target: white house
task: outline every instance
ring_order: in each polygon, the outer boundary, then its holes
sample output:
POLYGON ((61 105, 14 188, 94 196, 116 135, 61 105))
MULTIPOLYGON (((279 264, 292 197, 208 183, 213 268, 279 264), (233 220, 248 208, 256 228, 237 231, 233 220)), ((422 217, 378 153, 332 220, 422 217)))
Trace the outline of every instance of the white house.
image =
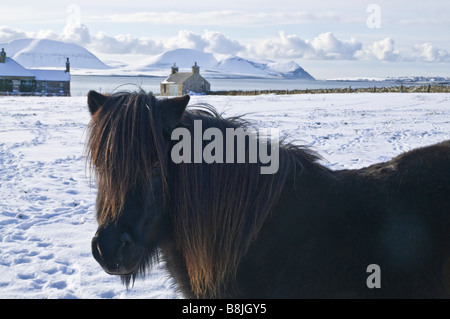
POLYGON ((6 56, 6 53, 3 48, 0 54, 0 93, 35 94, 46 94, 66 96, 70 96, 70 63, 68 58, 67 58, 65 70, 55 70, 29 69, 25 68, 14 60, 6 56))
POLYGON ((179 69, 174 62, 174 64, 171 68, 171 72, 170 76, 161 82, 161 86, 160 90, 162 96, 178 96, 186 94, 190 92, 199 93, 206 93, 210 91, 210 83, 204 78, 200 74, 200 68, 196 61, 193 67, 192 65, 192 72, 179 72, 179 69))

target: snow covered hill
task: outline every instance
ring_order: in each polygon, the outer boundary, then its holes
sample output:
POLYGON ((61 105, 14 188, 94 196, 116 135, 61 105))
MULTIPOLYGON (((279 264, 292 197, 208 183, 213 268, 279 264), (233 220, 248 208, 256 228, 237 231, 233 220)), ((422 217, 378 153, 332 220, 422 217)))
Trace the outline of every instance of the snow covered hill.
POLYGON ((92 53, 79 45, 52 40, 40 39, 20 39, 4 44, 0 44, 1 47, 4 48, 8 56, 12 58, 26 68, 59 68, 64 69, 67 56, 70 60, 72 69, 107 69, 111 68, 100 60, 92 53))
POLYGON ((167 71, 175 62, 179 68, 190 68, 196 62, 201 65, 203 69, 210 69, 214 67, 217 63, 217 61, 213 54, 197 50, 187 49, 177 49, 175 50, 171 50, 155 56, 149 58, 139 62, 132 67, 142 70, 164 70, 167 74, 167 71))
POLYGON ((175 62, 181 71, 190 69, 196 61, 201 68, 201 72, 207 77, 224 78, 256 77, 271 78, 293 78, 307 80, 314 80, 314 78, 296 63, 293 61, 277 63, 272 61, 268 62, 256 62, 237 56, 222 56, 191 49, 177 49, 168 51, 129 67, 136 70, 163 72, 165 75, 175 62))
POLYGON ((166 76, 170 72, 170 68, 175 62, 181 71, 190 70, 195 61, 199 64, 203 76, 213 78, 240 78, 247 77, 270 78, 283 78, 307 80, 315 80, 310 74, 293 61, 283 62, 278 63, 273 61, 256 62, 236 56, 214 54, 192 49, 180 49, 170 50, 155 56, 148 56, 142 55, 138 57, 130 55, 131 61, 127 61, 129 57, 125 54, 114 57, 116 61, 110 65, 106 64, 90 51, 78 45, 54 40, 36 39, 29 38, 16 40, 0 45, 1 48, 5 48, 6 54, 26 68, 64 68, 67 56, 70 60, 71 69, 74 74, 119 75, 137 75, 166 76))

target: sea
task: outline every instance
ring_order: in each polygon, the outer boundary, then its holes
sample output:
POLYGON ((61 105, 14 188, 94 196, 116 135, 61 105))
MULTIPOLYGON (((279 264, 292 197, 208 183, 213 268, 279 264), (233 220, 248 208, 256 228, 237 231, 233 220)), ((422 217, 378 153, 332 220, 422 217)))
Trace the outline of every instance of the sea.
MULTIPOLYGON (((235 79, 217 78, 219 79, 210 79, 206 79, 210 82, 212 91, 220 91, 241 90, 245 91, 264 90, 298 90, 313 89, 352 88, 385 87, 390 86, 400 86, 402 82, 385 80, 381 81, 361 80, 323 80, 309 81, 294 79, 243 78, 235 79)), ((147 92, 152 92, 159 95, 160 89, 160 82, 164 80, 164 77, 150 76, 109 76, 87 75, 71 75, 71 96, 86 96, 90 90, 95 90, 102 93, 112 93, 127 90, 137 90, 142 89, 147 92)), ((411 83, 409 82, 402 85, 424 85, 424 83, 417 82, 411 83)))

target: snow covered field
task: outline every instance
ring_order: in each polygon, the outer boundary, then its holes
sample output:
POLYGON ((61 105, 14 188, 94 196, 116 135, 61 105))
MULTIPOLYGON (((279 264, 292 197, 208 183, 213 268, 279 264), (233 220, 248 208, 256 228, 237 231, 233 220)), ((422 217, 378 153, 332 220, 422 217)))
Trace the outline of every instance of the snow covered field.
MULTIPOLYGON (((143 280, 138 280, 128 292, 118 278, 105 273, 91 255, 90 242, 97 226, 94 219, 95 183, 90 180, 84 156, 85 129, 90 117, 86 107, 86 97, 58 98, 32 97, 0 97, 0 298, 179 298, 162 266, 158 266, 143 280)), ((312 148, 325 158, 324 164, 333 169, 358 168, 391 158, 410 149, 450 139, 450 94, 331 94, 327 95, 273 95, 238 97, 224 96, 193 96, 191 102, 207 102, 229 115, 248 113, 247 117, 266 127, 277 127, 299 143, 312 148)))

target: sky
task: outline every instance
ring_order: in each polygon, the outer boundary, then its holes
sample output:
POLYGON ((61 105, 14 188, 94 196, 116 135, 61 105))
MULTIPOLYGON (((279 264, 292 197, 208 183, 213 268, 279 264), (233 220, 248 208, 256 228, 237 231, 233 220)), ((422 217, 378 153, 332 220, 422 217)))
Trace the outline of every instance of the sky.
POLYGON ((316 78, 329 79, 334 78, 420 76, 441 76, 450 77, 450 0, 419 1, 415 0, 368 1, 360 0, 320 0, 314 1, 292 0, 222 0, 118 1, 114 0, 88 1, 43 0, 37 1, 14 0, 3 3, 0 15, 0 44, 24 37, 44 38, 76 43, 83 46, 102 59, 137 59, 158 54, 175 48, 189 48, 217 54, 231 54, 258 61, 295 61, 316 78))

